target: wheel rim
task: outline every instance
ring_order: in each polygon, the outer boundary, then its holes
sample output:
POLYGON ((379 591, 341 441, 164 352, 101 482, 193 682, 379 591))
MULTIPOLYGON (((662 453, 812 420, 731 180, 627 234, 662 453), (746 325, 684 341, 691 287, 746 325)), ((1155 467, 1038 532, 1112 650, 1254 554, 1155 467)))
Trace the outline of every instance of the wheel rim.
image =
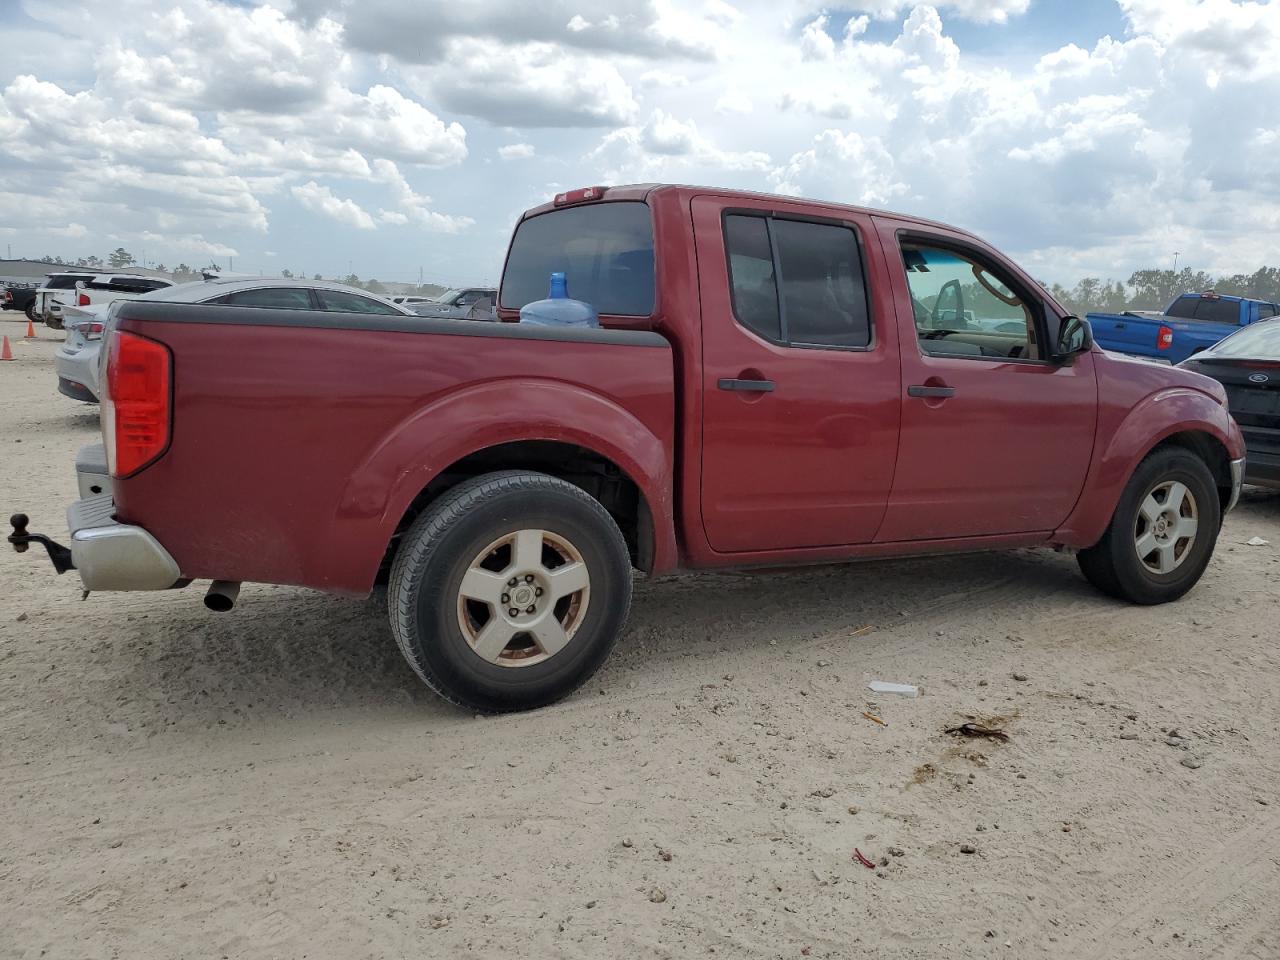
POLYGON ((542 662, 556 655, 572 641, 585 616, 590 598, 590 574, 580 552, 566 538, 544 530, 522 529, 499 538, 480 551, 469 565, 460 583, 457 607, 459 626, 473 652, 487 662, 504 667, 526 667, 542 662))
POLYGON ((1134 528, 1134 547, 1146 571, 1160 576, 1171 573, 1182 565, 1190 554, 1198 533, 1198 505, 1194 495, 1182 482, 1166 481, 1155 486, 1141 502, 1134 528))

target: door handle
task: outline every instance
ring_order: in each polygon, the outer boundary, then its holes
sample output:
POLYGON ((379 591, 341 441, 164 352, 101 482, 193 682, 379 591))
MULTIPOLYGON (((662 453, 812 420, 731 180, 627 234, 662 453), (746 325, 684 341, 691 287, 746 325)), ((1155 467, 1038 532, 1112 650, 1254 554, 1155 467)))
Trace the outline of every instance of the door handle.
POLYGON ((955 388, 946 386, 912 385, 908 387, 908 396, 919 398, 949 398, 955 396, 955 388))
POLYGON ((773 392, 776 384, 770 380, 753 380, 730 378, 723 378, 718 380, 718 388, 722 390, 744 392, 773 392))

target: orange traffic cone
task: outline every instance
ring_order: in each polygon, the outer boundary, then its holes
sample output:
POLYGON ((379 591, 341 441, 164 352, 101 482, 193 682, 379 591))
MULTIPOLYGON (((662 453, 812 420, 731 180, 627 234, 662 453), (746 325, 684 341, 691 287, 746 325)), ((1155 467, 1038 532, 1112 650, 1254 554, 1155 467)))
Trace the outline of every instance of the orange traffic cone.
POLYGON ((0 348, 0 361, 12 361, 15 359, 12 353, 9 341, 7 336, 3 336, 2 348, 0 348))
POLYGON ((35 339, 36 335, 32 321, 29 317, 27 331, 23 339, 35 339))

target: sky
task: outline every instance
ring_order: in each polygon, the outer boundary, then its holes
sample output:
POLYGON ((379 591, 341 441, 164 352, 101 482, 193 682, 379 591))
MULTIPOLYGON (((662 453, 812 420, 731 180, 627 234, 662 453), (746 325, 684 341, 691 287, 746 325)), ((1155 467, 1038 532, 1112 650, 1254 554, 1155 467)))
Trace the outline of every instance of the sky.
POLYGON ((497 281, 511 228, 520 212, 574 186, 663 181, 735 187, 892 209, 953 223, 984 236, 1046 282, 1071 283, 1085 275, 1125 278, 1137 267, 1183 265, 1227 275, 1280 264, 1280 4, 1223 0, 866 0, 829 4, 798 0, 340 0, 0 0, 0 246, 18 256, 104 256, 118 245, 150 263, 227 266, 272 275, 281 270, 456 285, 497 281))

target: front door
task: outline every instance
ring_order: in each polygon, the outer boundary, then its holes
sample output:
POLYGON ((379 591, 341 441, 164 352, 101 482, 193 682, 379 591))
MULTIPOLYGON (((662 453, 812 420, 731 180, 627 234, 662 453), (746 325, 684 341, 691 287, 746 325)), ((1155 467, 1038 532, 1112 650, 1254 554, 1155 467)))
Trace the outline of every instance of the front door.
POLYGON ((1052 531, 1066 519, 1080 495, 1091 458, 1098 408, 1097 387, 1092 355, 1085 353, 1058 364, 1046 356, 1045 302, 1031 283, 989 250, 964 236, 903 231, 901 222, 876 217, 877 232, 889 267, 902 339, 902 426, 898 462, 890 502, 876 541, 893 542, 1052 531))
POLYGON ((897 334, 883 261, 874 246, 870 217, 853 215, 841 220, 820 220, 793 214, 785 201, 733 201, 732 210, 714 196, 692 200, 702 317, 703 357, 703 437, 701 505, 706 538, 713 549, 726 554, 871 542, 885 512, 896 456, 901 400, 897 334))

